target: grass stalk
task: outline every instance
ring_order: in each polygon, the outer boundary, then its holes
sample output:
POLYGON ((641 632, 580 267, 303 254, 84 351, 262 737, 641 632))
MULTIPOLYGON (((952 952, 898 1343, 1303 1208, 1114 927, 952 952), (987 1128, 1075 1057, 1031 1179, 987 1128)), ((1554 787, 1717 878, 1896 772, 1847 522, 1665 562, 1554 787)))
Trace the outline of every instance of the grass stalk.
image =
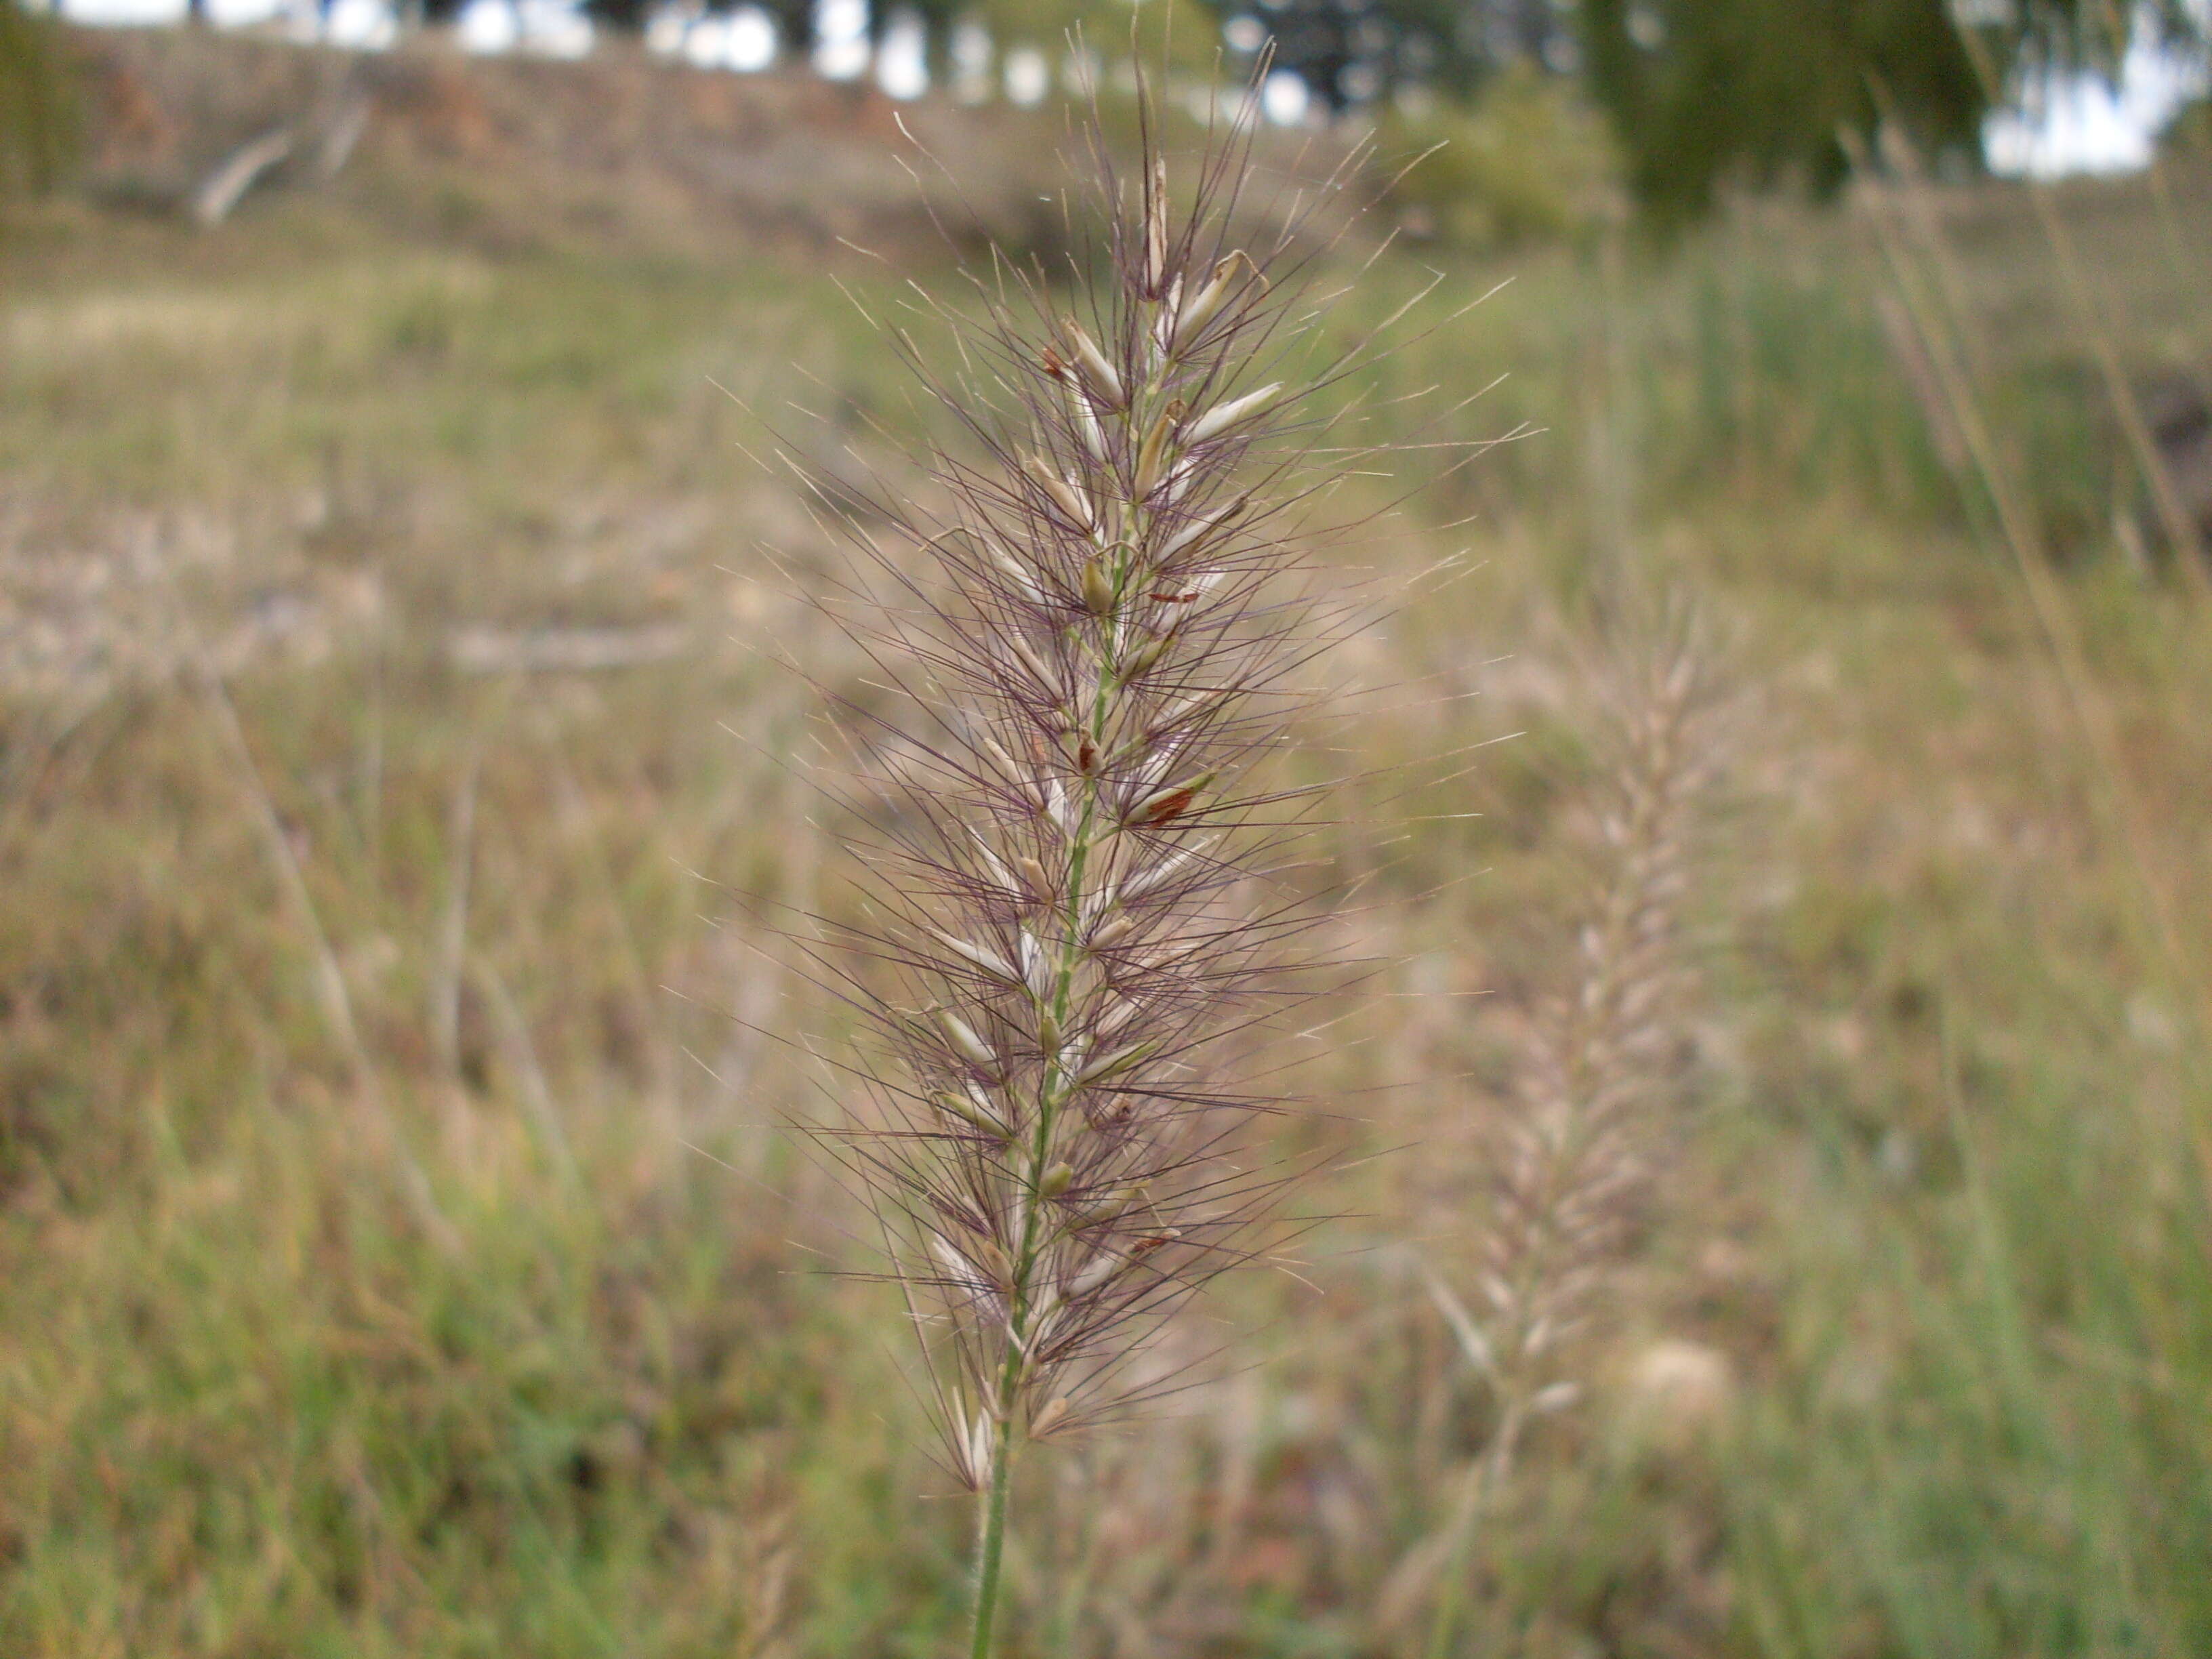
MULTIPOLYGON (((1996 512, 2001 535, 2093 767, 2093 799, 2105 833, 2122 847, 2138 901, 2138 912, 2175 983, 2195 998, 2195 1019, 2212 1022, 2212 983, 2194 936, 2179 921, 2185 910, 2165 864, 2150 809, 2129 764, 2119 719, 2094 670, 2075 605, 2053 568, 2021 485, 1982 404, 1962 341, 1967 324, 1961 286, 1949 251, 1921 197, 1917 215, 1899 203, 1857 141, 1846 137, 1851 161, 1868 194, 1872 220, 1897 291, 1916 329, 1954 427, 1996 512), (1905 240, 1908 227, 1922 241, 1924 270, 1905 240)), ((2204 1188, 2212 1194, 2212 1123, 2197 1112, 2189 1129, 2204 1188)), ((1899 141, 1897 153, 1914 178, 1917 168, 1899 141)))
MULTIPOLYGON (((974 319, 927 303, 973 369, 957 384, 922 377, 980 458, 936 458, 931 507, 897 493, 866 503, 899 537, 866 542, 866 566, 891 591, 830 615, 871 659, 870 701, 830 693, 856 760, 855 821, 891 827, 866 848, 866 922, 828 921, 845 948, 815 957, 825 983, 871 1019, 878 1043, 860 1073, 878 1115, 817 1135, 872 1208, 919 1334, 949 1467, 981 1500, 971 1652, 983 1659, 1005 1618, 1002 1576, 1013 1466, 1022 1446, 1128 1413, 1168 1383, 1139 1370, 1154 1333, 1214 1276, 1250 1257, 1286 1175, 1244 1127, 1281 1100, 1240 1075, 1240 1052, 1306 996, 1283 972, 1311 909, 1289 896, 1255 908, 1251 895, 1280 878, 1314 792, 1268 785, 1262 772, 1311 698, 1301 672, 1337 623, 1298 568, 1304 506, 1359 452, 1316 447, 1311 400, 1338 368, 1291 374, 1311 334, 1290 325, 1298 268, 1290 235, 1254 254, 1231 238, 1248 178, 1243 123, 1200 161, 1188 210, 1170 200, 1168 164, 1148 133, 1129 190, 1101 140, 1094 147, 1109 275, 1001 270, 974 319)), ((842 512, 844 485, 814 478, 820 497, 842 512)))
POLYGON ((248 807, 280 890, 309 943, 319 1011, 347 1065, 356 1099, 394 1164, 403 1200, 431 1240, 450 1250, 459 1249, 458 1237, 436 1202, 426 1171, 410 1147, 365 1045, 345 977, 295 852, 270 793, 221 670, 209 652, 166 559, 157 565, 168 590, 190 682, 212 726, 248 807))
POLYGON ((1496 1198, 1481 1278, 1491 1308, 1479 1321, 1437 1274, 1427 1273, 1430 1294, 1490 1393, 1495 1417, 1487 1438, 1459 1479, 1452 1509, 1439 1533, 1407 1558, 1386 1600, 1403 1601, 1423 1575, 1438 1575, 1425 1648, 1425 1659, 1449 1659, 1465 1615, 1467 1583, 1484 1516, 1502 1494, 1531 1425, 1579 1397, 1579 1385, 1557 1370, 1559 1350, 1581 1323, 1627 1237, 1628 1224, 1666 1139, 1655 1109, 1667 1093, 1665 1048, 1679 979, 1674 939, 1693 811, 1717 764, 1710 718, 1713 696, 1690 628, 1636 666, 1603 811, 1607 856, 1580 934, 1580 970, 1571 989, 1543 1017, 1522 1086, 1524 1100, 1496 1160, 1496 1198))
MULTIPOLYGON (((976 1558, 975 1602, 969 1659, 990 1659, 999 1601, 1011 1478, 1015 1448, 1012 1435, 1000 1435, 994 1444, 988 1496, 983 1508, 976 1558)), ((1006 1379, 1001 1389, 1000 1413, 1011 1413, 1014 1378, 1011 1353, 1006 1379)))

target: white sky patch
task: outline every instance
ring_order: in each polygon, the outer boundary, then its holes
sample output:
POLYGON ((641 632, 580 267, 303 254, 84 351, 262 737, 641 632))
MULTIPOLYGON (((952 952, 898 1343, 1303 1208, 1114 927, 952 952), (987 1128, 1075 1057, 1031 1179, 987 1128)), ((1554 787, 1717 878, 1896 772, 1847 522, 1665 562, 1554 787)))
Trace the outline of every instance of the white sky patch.
POLYGON ((241 27, 268 22, 281 15, 285 9, 283 0, 209 0, 208 14, 210 21, 220 27, 241 27))
POLYGON ((520 20, 510 0, 472 0, 457 16, 453 26, 456 38, 463 51, 479 53, 499 53, 513 50, 520 37, 520 20))
POLYGON ((398 21, 387 0, 334 0, 324 25, 323 38, 327 44, 358 50, 384 50, 392 46, 398 38, 398 21))
POLYGON ((890 15, 876 54, 876 78, 882 90, 893 98, 905 100, 920 97, 929 88, 927 27, 919 14, 902 9, 890 15))
POLYGON ((1292 125, 1305 120, 1311 101, 1310 90, 1304 78, 1289 70, 1278 70, 1269 73, 1262 85, 1261 97, 1262 112, 1269 122, 1280 125, 1292 125))
POLYGON ((60 0, 59 11, 64 17, 80 23, 126 27, 168 23, 182 21, 186 15, 185 0, 60 0))
POLYGON ((866 73, 871 56, 867 31, 870 19, 868 0, 817 0, 814 16, 816 40, 812 62, 817 73, 830 80, 851 80, 866 73))
POLYGON ((591 19, 569 0, 520 0, 519 8, 522 20, 521 49, 535 55, 573 60, 588 56, 595 42, 596 32, 591 19))
POLYGON ((648 52, 660 56, 674 56, 682 52, 696 21, 696 14, 665 6, 654 9, 647 17, 642 36, 643 44, 648 52))
POLYGON ((465 52, 490 55, 518 51, 540 56, 572 59, 588 56, 595 39, 592 23, 570 0, 472 0, 457 17, 454 27, 458 41, 465 52))
POLYGON ((952 69, 952 92, 959 102, 979 105, 990 100, 992 83, 991 74, 994 60, 994 46, 988 30, 973 18, 962 20, 954 28, 948 53, 952 69))
POLYGON ((694 66, 750 73, 766 69, 774 62, 779 46, 774 19, 759 7, 746 4, 725 14, 674 15, 665 39, 675 43, 658 49, 678 52, 694 66))
POLYGON ((2000 175, 2052 178, 2071 173, 2115 173, 2140 170, 2153 160, 2155 137, 2184 106, 2208 91, 2205 65, 2189 62, 2139 36, 2124 58, 2116 83, 2089 75, 2052 76, 2027 88, 2020 108, 1996 112, 1984 124, 1984 148, 1989 167, 2000 175))
POLYGON ((1225 43, 1234 51, 1247 54, 1257 53, 1265 45, 1269 36, 1269 32, 1261 19, 1249 14, 1241 14, 1230 19, 1224 24, 1223 33, 1225 43))
POLYGON ((725 60, 728 69, 748 73, 763 71, 774 64, 779 49, 778 30, 772 15, 758 5, 744 4, 733 9, 728 15, 727 28, 728 36, 725 60))
POLYGON ((1051 88, 1051 67, 1043 52, 1032 46, 1018 46, 1009 51, 1005 57, 1004 76, 1006 94, 1010 101, 1021 107, 1031 107, 1042 102, 1051 88))
POLYGON ((726 67, 731 55, 731 27, 726 16, 710 15, 694 21, 684 40, 684 52, 687 61, 700 68, 711 69, 726 67))

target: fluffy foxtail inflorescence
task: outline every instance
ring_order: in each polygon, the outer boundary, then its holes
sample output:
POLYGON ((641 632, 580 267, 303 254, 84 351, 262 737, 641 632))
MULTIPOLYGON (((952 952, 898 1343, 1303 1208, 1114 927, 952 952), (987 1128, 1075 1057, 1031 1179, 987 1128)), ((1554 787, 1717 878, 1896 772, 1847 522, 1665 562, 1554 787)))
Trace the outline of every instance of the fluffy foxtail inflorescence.
POLYGON ((1656 648, 1644 647, 1621 665, 1611 762, 1599 802, 1601 866, 1581 921, 1572 988, 1539 1011, 1515 1106, 1492 1146, 1492 1212, 1484 1241, 1477 1315, 1437 1275, 1429 1276, 1431 1294, 1491 1392, 1495 1415, 1486 1445, 1469 1466, 1448 1523, 1403 1562, 1383 1600, 1386 1624, 1403 1618, 1422 1587, 1441 1571, 1426 1652, 1441 1659, 1455 1638, 1467 1553, 1482 1510, 1508 1474, 1531 1422, 1577 1398, 1579 1384, 1559 1365, 1562 1346, 1589 1316, 1594 1299, 1615 1269, 1668 1134, 1661 1112, 1678 1070, 1668 1051, 1677 1044, 1685 969, 1679 928, 1694 832, 1719 761, 1718 700, 1692 623, 1678 619, 1656 648))
POLYGON ((1485 1247, 1483 1295, 1489 1306, 1487 1361, 1509 1407, 1525 1408, 1546 1389, 1549 1356, 1577 1327, 1614 1263, 1666 1135, 1655 1116, 1676 1070, 1668 1051, 1679 1042, 1680 994, 1686 975, 1678 930, 1692 830, 1719 756, 1714 689, 1687 627, 1630 666, 1613 742, 1617 750, 1599 820, 1604 843, 1602 870, 1580 927, 1576 982, 1537 1020, 1518 1111, 1510 1118, 1495 1164, 1494 1210, 1485 1247))
POLYGON ((966 434, 962 458, 937 454, 927 485, 876 507, 923 562, 883 552, 877 568, 898 590, 856 629, 892 700, 844 711, 867 762, 889 781, 866 881, 874 922, 855 933, 863 965, 840 972, 883 1041, 869 1076, 882 1121, 829 1134, 836 1155, 863 1181, 924 1344, 952 1471, 987 1494, 976 1652, 987 1650, 1013 1448, 1121 1412, 1164 1382, 1139 1364, 1147 1334, 1206 1280, 1256 1249, 1284 1172, 1252 1157, 1247 1120, 1276 1104, 1227 1063, 1291 993, 1283 945, 1305 914, 1265 882, 1310 798, 1267 786, 1257 769, 1308 698, 1291 678, 1326 634, 1297 562, 1289 519, 1315 488, 1309 446, 1284 442, 1312 389, 1268 373, 1297 356, 1285 323, 1285 246, 1255 252, 1229 235, 1247 170, 1234 143, 1201 164, 1188 209, 1171 207, 1168 169, 1149 146, 1138 178, 1117 179, 1100 148, 1109 257, 1074 310, 1042 280, 1011 276, 985 290, 986 316, 953 323, 967 374, 951 384, 922 377, 966 434))

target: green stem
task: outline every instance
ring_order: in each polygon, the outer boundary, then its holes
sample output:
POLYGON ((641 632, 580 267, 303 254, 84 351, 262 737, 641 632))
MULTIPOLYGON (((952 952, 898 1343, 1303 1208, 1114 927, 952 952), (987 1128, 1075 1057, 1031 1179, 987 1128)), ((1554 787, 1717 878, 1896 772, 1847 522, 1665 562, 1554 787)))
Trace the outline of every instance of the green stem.
MULTIPOLYGON (((1074 1074, 1056 1058, 1048 1064, 1039 1086, 1037 1118, 1025 1175, 1026 1210, 1010 1287, 1008 1339, 998 1382, 990 1482, 979 1542, 971 1659, 989 1659, 1000 1591, 1018 1400, 1030 1310, 1030 1282, 1039 1252, 1040 1183, 1050 1160, 1056 1116, 1074 1091, 1074 1074)), ((1066 1028, 1076 969, 1082 953, 1082 907, 1085 881, 1097 824, 1099 792, 1096 778, 1086 780, 1081 815, 1071 841, 1060 954, 1050 1007, 1055 1024, 1066 1028)), ((1131 574, 1126 555, 1114 571, 1115 610, 1099 622, 1098 662, 1089 715, 1092 742, 1103 743, 1117 672, 1107 635, 1131 574)))
MULTIPOLYGON (((970 1659, 989 1659, 999 1595, 1015 1439, 1014 1427, 1029 1310, 1029 1281, 1035 1268, 1040 1216, 1039 1185, 1050 1158, 1054 1121, 1073 1079, 1056 1061, 1048 1065, 1039 1091, 1039 1109, 1025 1178, 1028 1202, 1016 1261, 1009 1313, 1009 1335, 998 1383, 990 1482, 978 1548, 976 1587, 970 1659)), ((1097 792, 1095 781, 1087 785, 1081 818, 1073 840, 1060 951, 1051 1008, 1056 1022, 1066 1022, 1076 963, 1080 954, 1083 886, 1096 818, 1097 792)), ((1093 738, 1102 736, 1112 668, 1103 648, 1092 715, 1093 738)))
MULTIPOLYGON (((975 1611, 970 1659, 989 1659, 998 1599, 1014 1443, 1010 1424, 1001 1419, 994 1443, 992 1477, 979 1547, 975 1611)), ((1006 1395, 1018 1357, 1009 1346, 1009 1370, 1001 1383, 1001 1409, 1007 1404, 1006 1395)))
POLYGON ((1435 1607, 1426 1652, 1427 1659, 1447 1659, 1458 1625, 1475 1541, 1484 1511, 1510 1462, 1525 1410, 1517 1395, 1505 1405, 1492 1443, 1468 1469, 1451 1525, 1451 1544, 1435 1607))

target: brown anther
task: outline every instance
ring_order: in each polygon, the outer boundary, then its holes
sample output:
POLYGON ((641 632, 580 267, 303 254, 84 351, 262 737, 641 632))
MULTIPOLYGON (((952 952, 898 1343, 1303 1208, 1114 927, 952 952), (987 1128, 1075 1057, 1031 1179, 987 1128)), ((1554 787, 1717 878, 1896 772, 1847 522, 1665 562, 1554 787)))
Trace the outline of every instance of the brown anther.
POLYGON ((1128 816, 1130 821, 1144 826, 1154 826, 1170 822, 1188 810, 1198 792, 1207 787, 1217 775, 1212 771, 1207 771, 1182 785, 1158 790, 1138 803, 1128 816))
POLYGON ((1195 792, 1190 787, 1183 787, 1173 791, 1156 801, 1143 814, 1139 821, 1147 827, 1155 827, 1170 822, 1188 811, 1194 798, 1195 792))

